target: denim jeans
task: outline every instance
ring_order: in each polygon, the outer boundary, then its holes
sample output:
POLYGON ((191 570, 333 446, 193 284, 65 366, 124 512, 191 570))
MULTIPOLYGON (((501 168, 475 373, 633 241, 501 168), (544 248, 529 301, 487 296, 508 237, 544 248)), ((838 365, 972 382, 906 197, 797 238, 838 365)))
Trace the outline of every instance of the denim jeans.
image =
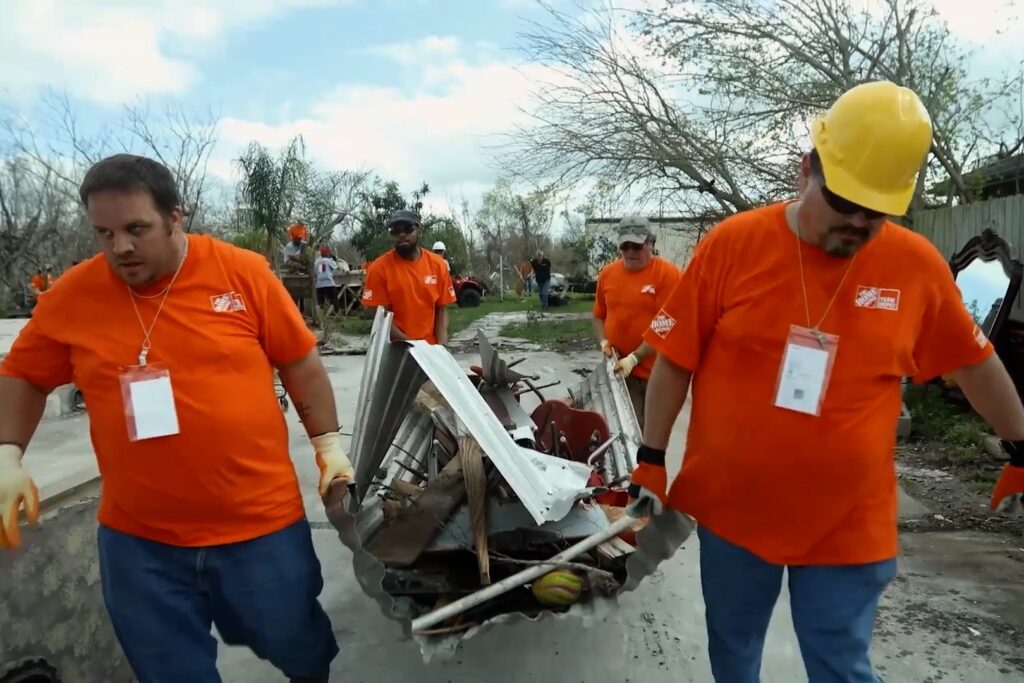
POLYGON ((551 281, 548 280, 538 284, 538 290, 541 307, 545 309, 548 308, 548 297, 551 281))
POLYGON ((338 649, 329 619, 317 600, 323 586, 320 564, 313 550, 310 527, 305 519, 284 529, 249 541, 212 547, 176 547, 130 536, 100 525, 98 540, 103 597, 117 637, 139 683, 221 683, 216 667, 217 643, 210 631, 214 623, 224 641, 231 645, 244 645, 291 678, 327 676, 338 649))
POLYGON ((705 603, 711 667, 716 683, 758 683, 764 642, 771 615, 781 589, 783 574, 787 568, 793 623, 810 683, 878 683, 870 662, 870 647, 879 598, 896 573, 896 559, 868 564, 839 566, 784 566, 772 564, 700 527, 698 531, 700 546, 701 581, 705 603))

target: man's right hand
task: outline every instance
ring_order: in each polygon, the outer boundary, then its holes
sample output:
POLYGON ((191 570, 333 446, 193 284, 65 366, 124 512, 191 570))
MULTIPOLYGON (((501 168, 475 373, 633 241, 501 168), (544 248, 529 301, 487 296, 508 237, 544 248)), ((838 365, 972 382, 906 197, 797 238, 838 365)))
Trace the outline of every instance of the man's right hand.
POLYGON ((22 450, 19 446, 11 444, 1 444, 0 449, 0 548, 20 548, 20 537, 18 529, 20 508, 24 507, 27 521, 34 523, 38 521, 39 511, 39 501, 38 490, 21 463, 22 450))
POLYGON ((600 346, 601 350, 605 357, 612 357, 613 353, 613 347, 611 343, 606 339, 602 339, 600 342, 600 346))

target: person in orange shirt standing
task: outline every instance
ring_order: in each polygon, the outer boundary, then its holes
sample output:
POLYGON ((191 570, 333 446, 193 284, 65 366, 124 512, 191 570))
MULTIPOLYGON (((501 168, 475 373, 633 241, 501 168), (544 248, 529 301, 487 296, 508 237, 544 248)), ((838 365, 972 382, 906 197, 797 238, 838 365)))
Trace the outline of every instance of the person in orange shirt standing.
POLYGON ((73 382, 85 396, 103 487, 99 511, 98 545, 103 597, 118 639, 139 682, 217 683, 215 625, 226 643, 247 646, 294 681, 325 682, 338 649, 329 619, 317 601, 323 582, 288 445, 288 429, 273 388, 276 368, 310 437, 321 472, 320 495, 342 495, 353 469, 342 449, 332 387, 316 350, 316 340, 263 257, 206 236, 183 233, 179 193, 169 169, 148 158, 122 154, 99 161, 87 172, 79 192, 102 253, 76 266, 43 298, 0 367, 0 547, 19 547, 19 508, 31 522, 38 517, 38 491, 20 462, 53 388, 73 382))
POLYGON ((630 492, 692 515, 697 520, 711 669, 718 683, 757 683, 765 634, 786 574, 794 626, 810 683, 875 683, 869 653, 879 597, 896 572, 898 491, 893 458, 904 376, 922 382, 951 373, 975 408, 1007 443, 1012 459, 1003 478, 1003 493, 1020 491, 1013 474, 1024 469, 1024 408, 1007 372, 966 309, 945 258, 924 238, 886 219, 906 213, 933 136, 930 118, 916 93, 885 81, 856 86, 839 97, 812 129, 813 149, 802 158, 800 199, 737 214, 723 221, 700 242, 679 284, 644 336, 659 354, 649 382, 644 437, 630 492), (692 383, 692 410, 682 470, 667 491, 664 459, 670 431, 692 383))
POLYGON ((421 247, 418 242, 420 219, 416 213, 408 210, 398 210, 388 219, 388 226, 394 248, 377 258, 369 267, 363 288, 362 305, 370 307, 383 306, 394 313, 391 334, 392 341, 407 340, 425 340, 432 344, 446 345, 448 341, 448 326, 447 305, 456 302, 454 289, 446 262, 439 256, 421 247))
POLYGON ((675 265, 652 254, 654 238, 651 233, 649 221, 642 217, 626 217, 619 222, 618 235, 621 257, 604 267, 598 277, 596 297, 593 309, 593 327, 604 356, 619 355, 615 369, 624 375, 634 409, 641 427, 644 423, 644 400, 648 380, 656 355, 652 346, 643 340, 643 334, 677 283, 681 274, 675 265))

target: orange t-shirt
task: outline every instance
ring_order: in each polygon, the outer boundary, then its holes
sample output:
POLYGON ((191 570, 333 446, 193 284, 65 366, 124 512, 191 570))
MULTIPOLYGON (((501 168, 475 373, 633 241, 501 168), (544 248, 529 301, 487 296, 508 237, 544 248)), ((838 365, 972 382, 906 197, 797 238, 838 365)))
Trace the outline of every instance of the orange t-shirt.
MULTIPOLYGON (((627 271, 621 258, 604 267, 599 274, 593 316, 604 321, 605 336, 621 357, 638 349, 643 340, 643 334, 658 311, 662 307, 681 276, 680 268, 656 255, 646 267, 638 271, 627 271)), ((633 376, 643 379, 649 378, 656 356, 652 353, 633 370, 633 376)))
POLYGON ((48 290, 46 279, 41 275, 36 274, 31 279, 31 284, 33 288, 36 292, 42 292, 48 290))
POLYGON ((995 351, 968 314, 946 261, 924 237, 888 222, 853 260, 831 257, 819 248, 800 242, 787 223, 781 203, 725 219, 700 243, 677 288, 644 336, 658 351, 680 367, 694 370, 691 419, 682 471, 668 491, 669 504, 694 516, 701 525, 774 564, 853 564, 885 560, 897 556, 897 484, 893 459, 903 376, 922 382, 987 358, 995 351), (775 407, 776 386, 790 325, 808 326, 796 249, 802 253, 812 326, 818 322, 838 289, 834 303, 820 329, 839 337, 833 369, 818 417, 775 407))
MULTIPOLYGON (((304 517, 304 508, 288 445, 288 429, 274 391, 274 367, 301 359, 315 348, 315 340, 285 289, 259 255, 204 236, 189 235, 189 254, 152 330, 149 364, 161 364, 169 370, 180 431, 179 435, 129 442, 119 378, 123 367, 136 365, 144 335, 125 283, 116 277, 102 256, 96 256, 65 274, 66 283, 41 298, 33 316, 0 366, 0 374, 19 377, 46 389, 73 382, 83 393, 90 420, 90 432, 104 485, 98 519, 104 524, 124 533, 177 546, 204 546, 248 540, 280 529, 304 517)), ((139 311, 147 326, 152 323, 161 298, 138 299, 139 311)), ((169 277, 141 294, 158 292, 168 283, 169 277)))
POLYGON ((371 264, 366 276, 362 297, 362 304, 369 307, 384 306, 394 312, 394 324, 410 339, 427 341, 432 344, 438 343, 435 333, 436 307, 454 303, 456 299, 451 277, 445 262, 442 258, 424 249, 420 249, 420 258, 412 261, 402 258, 392 249, 381 256, 371 264))

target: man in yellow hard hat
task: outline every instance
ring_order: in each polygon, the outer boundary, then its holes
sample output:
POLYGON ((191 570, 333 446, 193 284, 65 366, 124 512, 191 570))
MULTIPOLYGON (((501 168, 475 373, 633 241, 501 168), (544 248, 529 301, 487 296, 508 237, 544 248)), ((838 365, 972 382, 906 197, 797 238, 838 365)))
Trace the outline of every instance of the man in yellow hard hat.
MULTIPOLYGON (((681 280, 644 335, 658 355, 648 386, 644 435, 631 491, 692 515, 699 525, 701 571, 712 672, 719 683, 757 683, 765 634, 784 578, 787 574, 793 621, 810 682, 876 682, 869 656, 878 600, 897 570, 897 487, 893 458, 904 376, 923 381, 951 373, 976 409, 1008 443, 1017 466, 1024 455, 1024 408, 1006 371, 966 309, 945 259, 928 240, 887 220, 907 211, 930 147, 932 132, 929 114, 913 91, 883 81, 856 86, 841 96, 812 128, 813 149, 801 159, 800 198, 732 216, 713 229, 697 248, 681 280), (682 471, 667 491, 664 464, 669 433, 692 383, 692 411, 682 471)), ((1005 490, 1016 488, 1007 474, 1005 490)))

